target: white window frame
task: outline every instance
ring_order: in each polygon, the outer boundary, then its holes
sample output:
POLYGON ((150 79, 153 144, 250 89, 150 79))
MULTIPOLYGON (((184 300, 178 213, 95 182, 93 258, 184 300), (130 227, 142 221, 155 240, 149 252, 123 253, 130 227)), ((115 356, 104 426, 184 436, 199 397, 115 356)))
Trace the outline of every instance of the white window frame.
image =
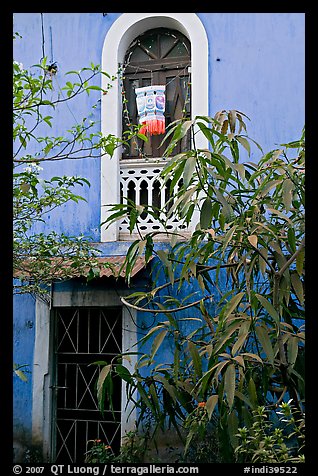
MULTIPOLYGON (((191 42, 191 119, 198 115, 208 115, 209 106, 208 95, 208 41, 205 29, 197 14, 193 13, 123 13, 111 26, 105 38, 102 53, 102 70, 111 75, 117 75, 118 66, 123 63, 126 52, 133 40, 147 30, 160 27, 164 27, 177 30, 184 34, 191 42)), ((119 161, 121 157, 121 151, 118 147, 112 158, 104 155, 101 160, 101 222, 105 221, 109 215, 106 205, 120 203, 119 172, 119 161)), ((121 137, 122 131, 122 100, 119 81, 115 81, 112 88, 108 91, 107 95, 101 95, 101 130, 104 135, 112 134, 117 137, 121 137)), ((119 236, 117 221, 107 228, 101 226, 101 242, 117 241, 119 236)), ((196 144, 201 148, 208 148, 208 143, 203 135, 196 144)), ((103 75, 102 82, 102 87, 107 88, 108 78, 103 75)))

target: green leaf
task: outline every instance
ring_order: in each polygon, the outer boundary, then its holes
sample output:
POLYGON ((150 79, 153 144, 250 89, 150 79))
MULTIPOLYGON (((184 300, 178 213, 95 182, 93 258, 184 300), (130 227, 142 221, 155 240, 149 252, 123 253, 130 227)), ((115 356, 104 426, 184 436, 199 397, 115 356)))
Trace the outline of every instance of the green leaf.
POLYGON ((233 212, 232 208, 225 198, 221 192, 218 188, 215 188, 215 193, 218 201, 222 204, 223 208, 222 210, 225 218, 230 219, 233 213, 233 212))
POLYGON ((149 386, 148 390, 149 394, 152 398, 152 401, 153 407, 156 413, 159 414, 160 410, 159 402, 157 393, 156 388, 156 387, 152 382, 149 386))
POLYGON ((153 333, 160 329, 164 329, 165 328, 165 324, 162 323, 150 329, 148 333, 143 337, 142 337, 141 341, 144 343, 151 337, 153 333))
POLYGON ((293 224, 289 217, 283 213, 278 210, 268 207, 267 209, 271 214, 275 214, 276 215, 280 218, 286 221, 291 225, 293 225, 293 224))
POLYGON ((51 116, 47 116, 42 119, 45 121, 51 128, 52 126, 52 124, 50 120, 50 119, 54 118, 51 116))
POLYGON ((286 179, 283 183, 282 189, 283 193, 283 201, 286 211, 289 211, 292 203, 293 193, 295 187, 293 182, 289 179, 286 179))
POLYGON ((296 244, 295 229, 291 227, 290 227, 287 232, 288 242, 290 246, 293 253, 297 252, 296 251, 296 244))
POLYGON ((282 180, 280 179, 276 179, 278 180, 273 180, 266 183, 265 184, 265 185, 260 187, 258 190, 259 193, 260 191, 260 197, 265 197, 270 190, 275 187, 279 184, 281 184, 282 180))
POLYGON ((273 366, 274 363, 274 353, 271 342, 271 339, 269 335, 268 329, 264 326, 256 326, 256 333, 259 340, 262 346, 264 351, 266 354, 269 361, 273 366))
POLYGON ((197 276, 197 280, 201 290, 204 291, 205 291, 205 287, 204 280, 201 274, 200 274, 197 276))
POLYGON ((240 392, 241 391, 236 390, 235 392, 235 396, 237 397, 245 403, 250 407, 252 407, 252 405, 249 399, 245 395, 240 392))
POLYGON ((257 248, 257 245, 258 239, 257 235, 253 234, 253 235, 248 236, 248 240, 251 245, 256 248, 257 248))
POLYGON ((150 401, 148 397, 148 395, 145 391, 142 385, 138 382, 136 386, 137 386, 137 389, 142 399, 145 404, 151 411, 155 413, 154 408, 150 401))
POLYGON ((268 252, 267 248, 261 247, 259 250, 261 254, 258 258, 259 260, 259 266, 260 270, 263 275, 264 276, 266 272, 267 264, 266 259, 267 261, 268 256, 268 252), (264 259, 263 257, 264 255, 264 259))
POLYGON ((263 296, 259 294, 255 293, 256 298, 258 299, 261 304, 266 310, 274 319, 277 324, 279 321, 279 316, 276 310, 268 299, 263 296))
POLYGON ((290 336, 287 342, 287 353, 288 361, 289 365, 294 366, 297 358, 299 345, 298 347, 298 341, 297 337, 291 336, 290 336))
POLYGON ((14 371, 15 373, 22 381, 27 382, 28 379, 27 378, 24 372, 20 370, 16 370, 14 371))
POLYGON ((186 442, 184 450, 184 454, 186 454, 188 450, 190 444, 193 438, 196 434, 197 433, 194 429, 190 429, 190 430, 186 438, 186 442))
POLYGON ((22 193, 26 194, 29 190, 30 188, 30 184, 26 183, 22 183, 20 184, 20 188, 22 192, 22 193))
POLYGON ((236 323, 230 325, 222 335, 221 333, 221 337, 219 342, 214 345, 213 350, 214 355, 216 355, 222 348, 225 344, 230 338, 235 331, 239 328, 241 324, 240 322, 236 322, 236 323))
POLYGON ((202 229, 206 229, 210 228, 212 220, 213 214, 212 202, 210 198, 208 196, 203 203, 200 214, 200 225, 202 229))
POLYGON ((146 241, 145 257, 145 261, 147 264, 152 255, 153 249, 153 240, 151 236, 147 236, 146 241))
POLYGON ((232 298, 224 307, 221 312, 223 318, 226 319, 239 304, 241 301, 245 293, 244 292, 240 292, 232 297, 232 298))
MULTIPOLYGON (((204 393, 207 389, 209 386, 211 380, 213 371, 216 366, 214 366, 206 372, 205 372, 201 378, 197 383, 195 387, 195 390, 198 390, 204 394, 204 393)), ((227 364, 227 362, 224 363, 227 364)))
POLYGON ((99 86, 93 85, 86 87, 86 91, 91 90, 95 90, 100 91, 103 89, 99 86))
POLYGON ((162 331, 158 333, 154 340, 152 345, 150 358, 151 358, 152 361, 154 357, 162 343, 168 332, 168 330, 162 330, 162 331))
POLYGON ((250 150, 250 145, 248 141, 245 137, 239 136, 238 135, 234 137, 238 140, 243 147, 247 150, 248 154, 248 156, 250 156, 251 148, 250 150))
POLYGON ((193 176, 196 164, 196 157, 192 156, 187 158, 183 172, 183 177, 184 187, 187 188, 190 183, 193 176))
POLYGON ((246 179, 245 178, 245 166, 243 164, 239 163, 235 163, 234 162, 233 167, 239 174, 242 180, 246 179))
POLYGON ((233 134, 235 132, 236 118, 236 111, 234 110, 230 110, 228 115, 229 119, 230 129, 233 134))
POLYGON ((173 195, 175 185, 178 183, 182 174, 183 173, 186 162, 186 160, 182 160, 175 168, 173 172, 173 177, 170 184, 170 191, 173 195))
POLYGON ((302 275, 303 271, 305 256, 305 251, 303 250, 302 249, 296 257, 296 267, 297 271, 300 276, 302 275))
MULTIPOLYGON (((241 416, 245 426, 249 429, 251 428, 253 423, 253 419, 251 413, 246 407, 247 406, 242 406, 241 412, 241 416)), ((252 409, 252 404, 251 407, 252 409)))
POLYGON ((249 320, 244 322, 243 322, 238 333, 238 335, 237 339, 232 348, 231 352, 233 356, 239 351, 246 341, 249 334, 249 330, 251 322, 249 320))
POLYGON ((297 273, 292 273, 291 276, 291 280, 293 288, 300 303, 302 306, 304 303, 304 297, 303 286, 302 282, 297 273))
POLYGON ((164 377, 160 375, 156 375, 155 380, 160 381, 169 394, 175 403, 177 400, 177 392, 175 387, 169 383, 167 379, 164 377))
POLYGON ((177 143, 186 135, 193 122, 192 120, 188 120, 188 121, 181 122, 171 128, 171 130, 166 134, 164 139, 162 142, 162 144, 172 132, 173 130, 173 136, 171 142, 167 148, 164 152, 163 156, 169 156, 172 152, 177 143))
POLYGON ((105 381, 111 370, 112 366, 111 364, 104 366, 100 373, 98 378, 97 385, 97 397, 99 404, 99 405, 102 409, 103 405, 103 389, 105 381))
POLYGON ((179 140, 184 137, 187 133, 189 129, 192 125, 193 124, 193 120, 189 120, 182 122, 180 131, 177 136, 179 138, 173 138, 178 141, 179 140))
POLYGON ((164 250, 157 250, 157 252, 156 252, 160 259, 163 263, 164 265, 168 267, 171 264, 168 258, 168 252, 164 250))
POLYGON ((234 162, 234 163, 238 163, 239 159, 239 150, 238 143, 235 141, 231 139, 234 138, 234 132, 232 135, 228 134, 229 139, 231 135, 230 149, 234 162))
POLYGON ((143 255, 142 254, 146 246, 146 242, 145 240, 141 240, 138 245, 138 251, 139 255, 143 255))
POLYGON ((234 400, 235 391, 236 375, 235 365, 233 364, 229 364, 225 372, 224 379, 224 390, 226 393, 226 397, 230 408, 232 408, 234 400))
POLYGON ((247 352, 245 352, 240 354, 244 357, 249 357, 247 358, 255 360, 261 363, 262 364, 263 364, 263 360, 256 354, 247 352))
POLYGON ((230 442, 233 448, 236 448, 238 445, 238 437, 236 436, 238 432, 238 428, 239 424, 237 415, 235 410, 231 410, 233 411, 228 415, 227 422, 227 427, 230 440, 230 442))
POLYGON ((223 239, 223 243, 222 248, 223 246, 224 252, 225 252, 228 245, 231 239, 232 239, 235 232, 238 226, 237 224, 235 225, 229 229, 228 230, 225 234, 223 239))
POLYGON ((88 366, 93 365, 102 365, 104 366, 108 364, 106 361, 95 361, 89 364, 88 365, 88 366))
POLYGON ((145 142, 148 142, 149 140, 147 136, 141 133, 139 133, 138 132, 137 137, 141 139, 145 142))
POLYGON ((112 157, 116 148, 116 145, 113 143, 108 143, 104 145, 103 146, 103 147, 106 153, 111 157, 112 157))
POLYGON ((219 222, 221 230, 224 231, 225 223, 226 218, 224 214, 221 212, 219 215, 219 222))
POLYGON ((202 365, 200 356, 196 346, 192 341, 189 341, 188 344, 189 349, 192 359, 195 372, 197 377, 201 378, 202 376, 202 365))
POLYGON ((214 395, 212 395, 207 399, 205 408, 206 408, 208 415, 209 420, 211 419, 214 409, 218 402, 218 395, 216 394, 214 395))
POLYGON ((117 364, 115 367, 115 370, 117 373, 121 378, 122 379, 127 382, 130 383, 132 382, 132 378, 131 374, 127 368, 121 364, 117 364))
POLYGON ((43 150, 44 154, 47 155, 49 153, 53 146, 53 143, 48 143, 43 150))
POLYGON ((185 193, 178 197, 178 198, 171 207, 167 215, 167 218, 169 218, 174 214, 176 209, 180 206, 182 208, 183 206, 187 206, 190 199, 197 189, 197 185, 195 185, 185 192, 185 193))
POLYGON ((213 131, 208 127, 204 124, 198 121, 196 124, 200 129, 204 135, 213 146, 214 144, 213 135, 213 131))
POLYGON ((254 408, 258 405, 258 400, 256 388, 253 378, 251 377, 248 384, 248 391, 250 399, 250 400, 254 408))

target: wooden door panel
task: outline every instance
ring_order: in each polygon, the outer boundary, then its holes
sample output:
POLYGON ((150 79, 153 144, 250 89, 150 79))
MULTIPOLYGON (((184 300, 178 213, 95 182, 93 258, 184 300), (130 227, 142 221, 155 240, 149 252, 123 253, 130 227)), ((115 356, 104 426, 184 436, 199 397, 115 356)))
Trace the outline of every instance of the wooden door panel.
MULTIPOLYGON (((138 125, 135 88, 159 84, 166 85, 166 108, 165 115, 167 128, 170 123, 183 117, 190 117, 190 84, 189 69, 191 61, 189 41, 179 32, 162 28, 158 28, 145 33, 134 41, 127 53, 124 65, 123 96, 127 101, 123 108, 123 134, 130 124, 138 125)), ((134 138, 123 149, 123 158, 154 157, 161 157, 166 146, 159 147, 164 135, 150 136, 147 142, 134 138)), ((176 147, 175 154, 186 147, 188 141, 184 141, 181 147, 176 147)))

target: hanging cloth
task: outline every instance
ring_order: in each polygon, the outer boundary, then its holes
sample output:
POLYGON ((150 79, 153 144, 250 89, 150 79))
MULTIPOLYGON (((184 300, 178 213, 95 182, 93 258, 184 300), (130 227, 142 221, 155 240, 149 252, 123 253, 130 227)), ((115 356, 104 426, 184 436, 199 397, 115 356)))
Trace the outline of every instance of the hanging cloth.
POLYGON ((139 132, 143 134, 149 133, 151 135, 165 134, 165 118, 164 114, 165 110, 165 85, 154 85, 135 89, 137 107, 139 118, 139 122, 142 126, 139 132))

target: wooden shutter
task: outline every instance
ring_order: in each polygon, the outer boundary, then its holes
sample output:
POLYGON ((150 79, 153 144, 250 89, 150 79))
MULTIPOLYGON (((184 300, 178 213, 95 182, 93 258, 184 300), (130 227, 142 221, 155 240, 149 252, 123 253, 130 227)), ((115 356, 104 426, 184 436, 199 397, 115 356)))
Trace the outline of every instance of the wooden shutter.
MULTIPOLYGON (((190 117, 190 79, 189 75, 190 67, 190 44, 188 39, 178 31, 161 28, 150 30, 134 40, 127 52, 124 65, 123 96, 127 101, 123 106, 123 137, 130 124, 138 124, 135 89, 153 84, 166 84, 166 109, 165 113, 166 127, 172 122, 183 117, 190 117)), ((150 136, 148 142, 132 139, 123 150, 123 158, 152 157, 161 157, 167 144, 159 147, 164 135, 150 136)), ((189 137, 187 137, 173 153, 177 153, 189 146, 189 137)))

